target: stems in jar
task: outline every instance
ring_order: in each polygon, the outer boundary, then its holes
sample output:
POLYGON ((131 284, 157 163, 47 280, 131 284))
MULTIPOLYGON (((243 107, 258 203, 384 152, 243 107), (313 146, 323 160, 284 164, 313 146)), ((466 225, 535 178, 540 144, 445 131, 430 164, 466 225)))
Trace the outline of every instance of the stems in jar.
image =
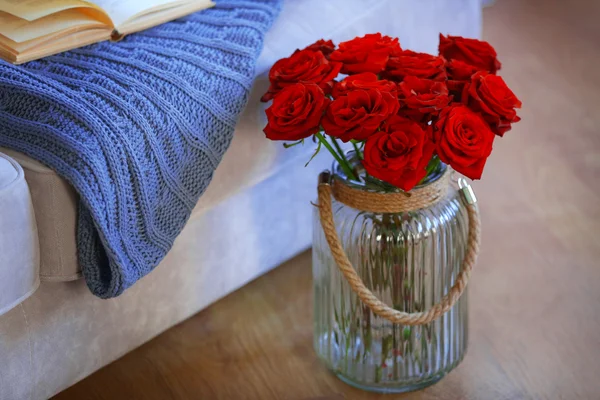
POLYGON ((326 139, 322 133, 319 132, 314 135, 322 144, 332 155, 340 165, 344 172, 349 178, 355 180, 359 180, 351 167, 342 150, 337 142, 335 138, 331 138, 334 145, 338 150, 337 152, 326 139))
POLYGON ((359 159, 359 160, 363 160, 364 158, 364 157, 361 150, 359 148, 357 144, 353 139, 351 142, 355 151, 356 155, 359 159))

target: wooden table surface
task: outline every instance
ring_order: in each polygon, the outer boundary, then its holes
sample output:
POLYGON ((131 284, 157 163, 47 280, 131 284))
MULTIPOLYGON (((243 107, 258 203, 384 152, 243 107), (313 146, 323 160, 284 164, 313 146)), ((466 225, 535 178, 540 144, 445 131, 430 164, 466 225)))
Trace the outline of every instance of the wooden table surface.
POLYGON ((464 362, 440 383, 417 393, 394 396, 367 394, 341 383, 319 363, 312 348, 311 254, 305 253, 217 303, 57 396, 56 399, 361 399, 395 398, 434 399, 600 399, 600 170, 600 1, 528 0, 501 0, 484 12, 484 38, 494 44, 504 65, 501 74, 523 101, 522 122, 497 143, 482 180, 476 184, 483 220, 483 248, 470 285, 470 347, 464 362))

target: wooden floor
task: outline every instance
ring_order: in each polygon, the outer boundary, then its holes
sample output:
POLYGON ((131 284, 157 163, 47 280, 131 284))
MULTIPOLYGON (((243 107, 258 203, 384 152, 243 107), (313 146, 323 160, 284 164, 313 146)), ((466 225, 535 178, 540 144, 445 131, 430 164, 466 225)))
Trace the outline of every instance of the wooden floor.
MULTIPOLYGON (((600 194, 600 1, 530 0, 501 0, 484 12, 484 37, 495 45, 504 66, 502 75, 523 101, 522 122, 497 143, 482 181, 476 183, 484 226, 483 249, 470 286, 471 320, 470 349, 464 362, 440 383, 423 391, 398 398, 432 399, 600 399, 600 194)), ((311 348, 312 319, 310 256, 307 252, 205 310, 57 396, 56 400, 83 399, 375 399, 384 397, 363 393, 338 381, 321 366, 311 348)))

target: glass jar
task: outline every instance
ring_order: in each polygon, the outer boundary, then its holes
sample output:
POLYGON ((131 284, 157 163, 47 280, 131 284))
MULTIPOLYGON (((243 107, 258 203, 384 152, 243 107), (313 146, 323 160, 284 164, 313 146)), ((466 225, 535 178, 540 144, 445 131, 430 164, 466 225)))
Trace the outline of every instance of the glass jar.
MULTIPOLYGON (((315 206, 313 248, 314 305, 314 347, 320 359, 343 381, 353 386, 374 392, 395 393, 416 390, 435 383, 460 363, 466 351, 468 336, 468 311, 466 290, 447 313, 427 324, 412 326, 397 324, 375 314, 366 306, 352 289, 333 258, 321 224, 319 209, 315 206)), ((460 271, 467 247, 469 226, 468 213, 456 190, 448 190, 444 197, 429 207, 401 213, 378 213, 358 210, 332 199, 333 220, 341 244, 349 260, 367 288, 381 301, 397 310, 410 313, 421 312, 440 302, 454 284, 460 271)), ((336 183, 367 192, 385 192, 385 188, 351 180, 334 164, 332 176, 336 183)), ((433 184, 446 173, 446 166, 441 164, 422 186, 433 184)))

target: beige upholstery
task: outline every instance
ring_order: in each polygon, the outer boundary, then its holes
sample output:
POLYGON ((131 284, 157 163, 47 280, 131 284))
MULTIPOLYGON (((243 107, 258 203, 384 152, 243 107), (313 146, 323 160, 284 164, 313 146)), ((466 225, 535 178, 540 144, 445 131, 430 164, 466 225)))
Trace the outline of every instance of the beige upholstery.
POLYGON ((77 267, 77 259, 75 242, 77 195, 71 186, 48 168, 36 161, 19 153, 0 147, 0 152, 8 155, 17 161, 22 166, 25 173, 25 177, 29 185, 33 204, 36 211, 36 218, 40 236, 39 240, 41 257, 40 276, 41 280, 62 281, 78 279, 81 275, 77 267))

